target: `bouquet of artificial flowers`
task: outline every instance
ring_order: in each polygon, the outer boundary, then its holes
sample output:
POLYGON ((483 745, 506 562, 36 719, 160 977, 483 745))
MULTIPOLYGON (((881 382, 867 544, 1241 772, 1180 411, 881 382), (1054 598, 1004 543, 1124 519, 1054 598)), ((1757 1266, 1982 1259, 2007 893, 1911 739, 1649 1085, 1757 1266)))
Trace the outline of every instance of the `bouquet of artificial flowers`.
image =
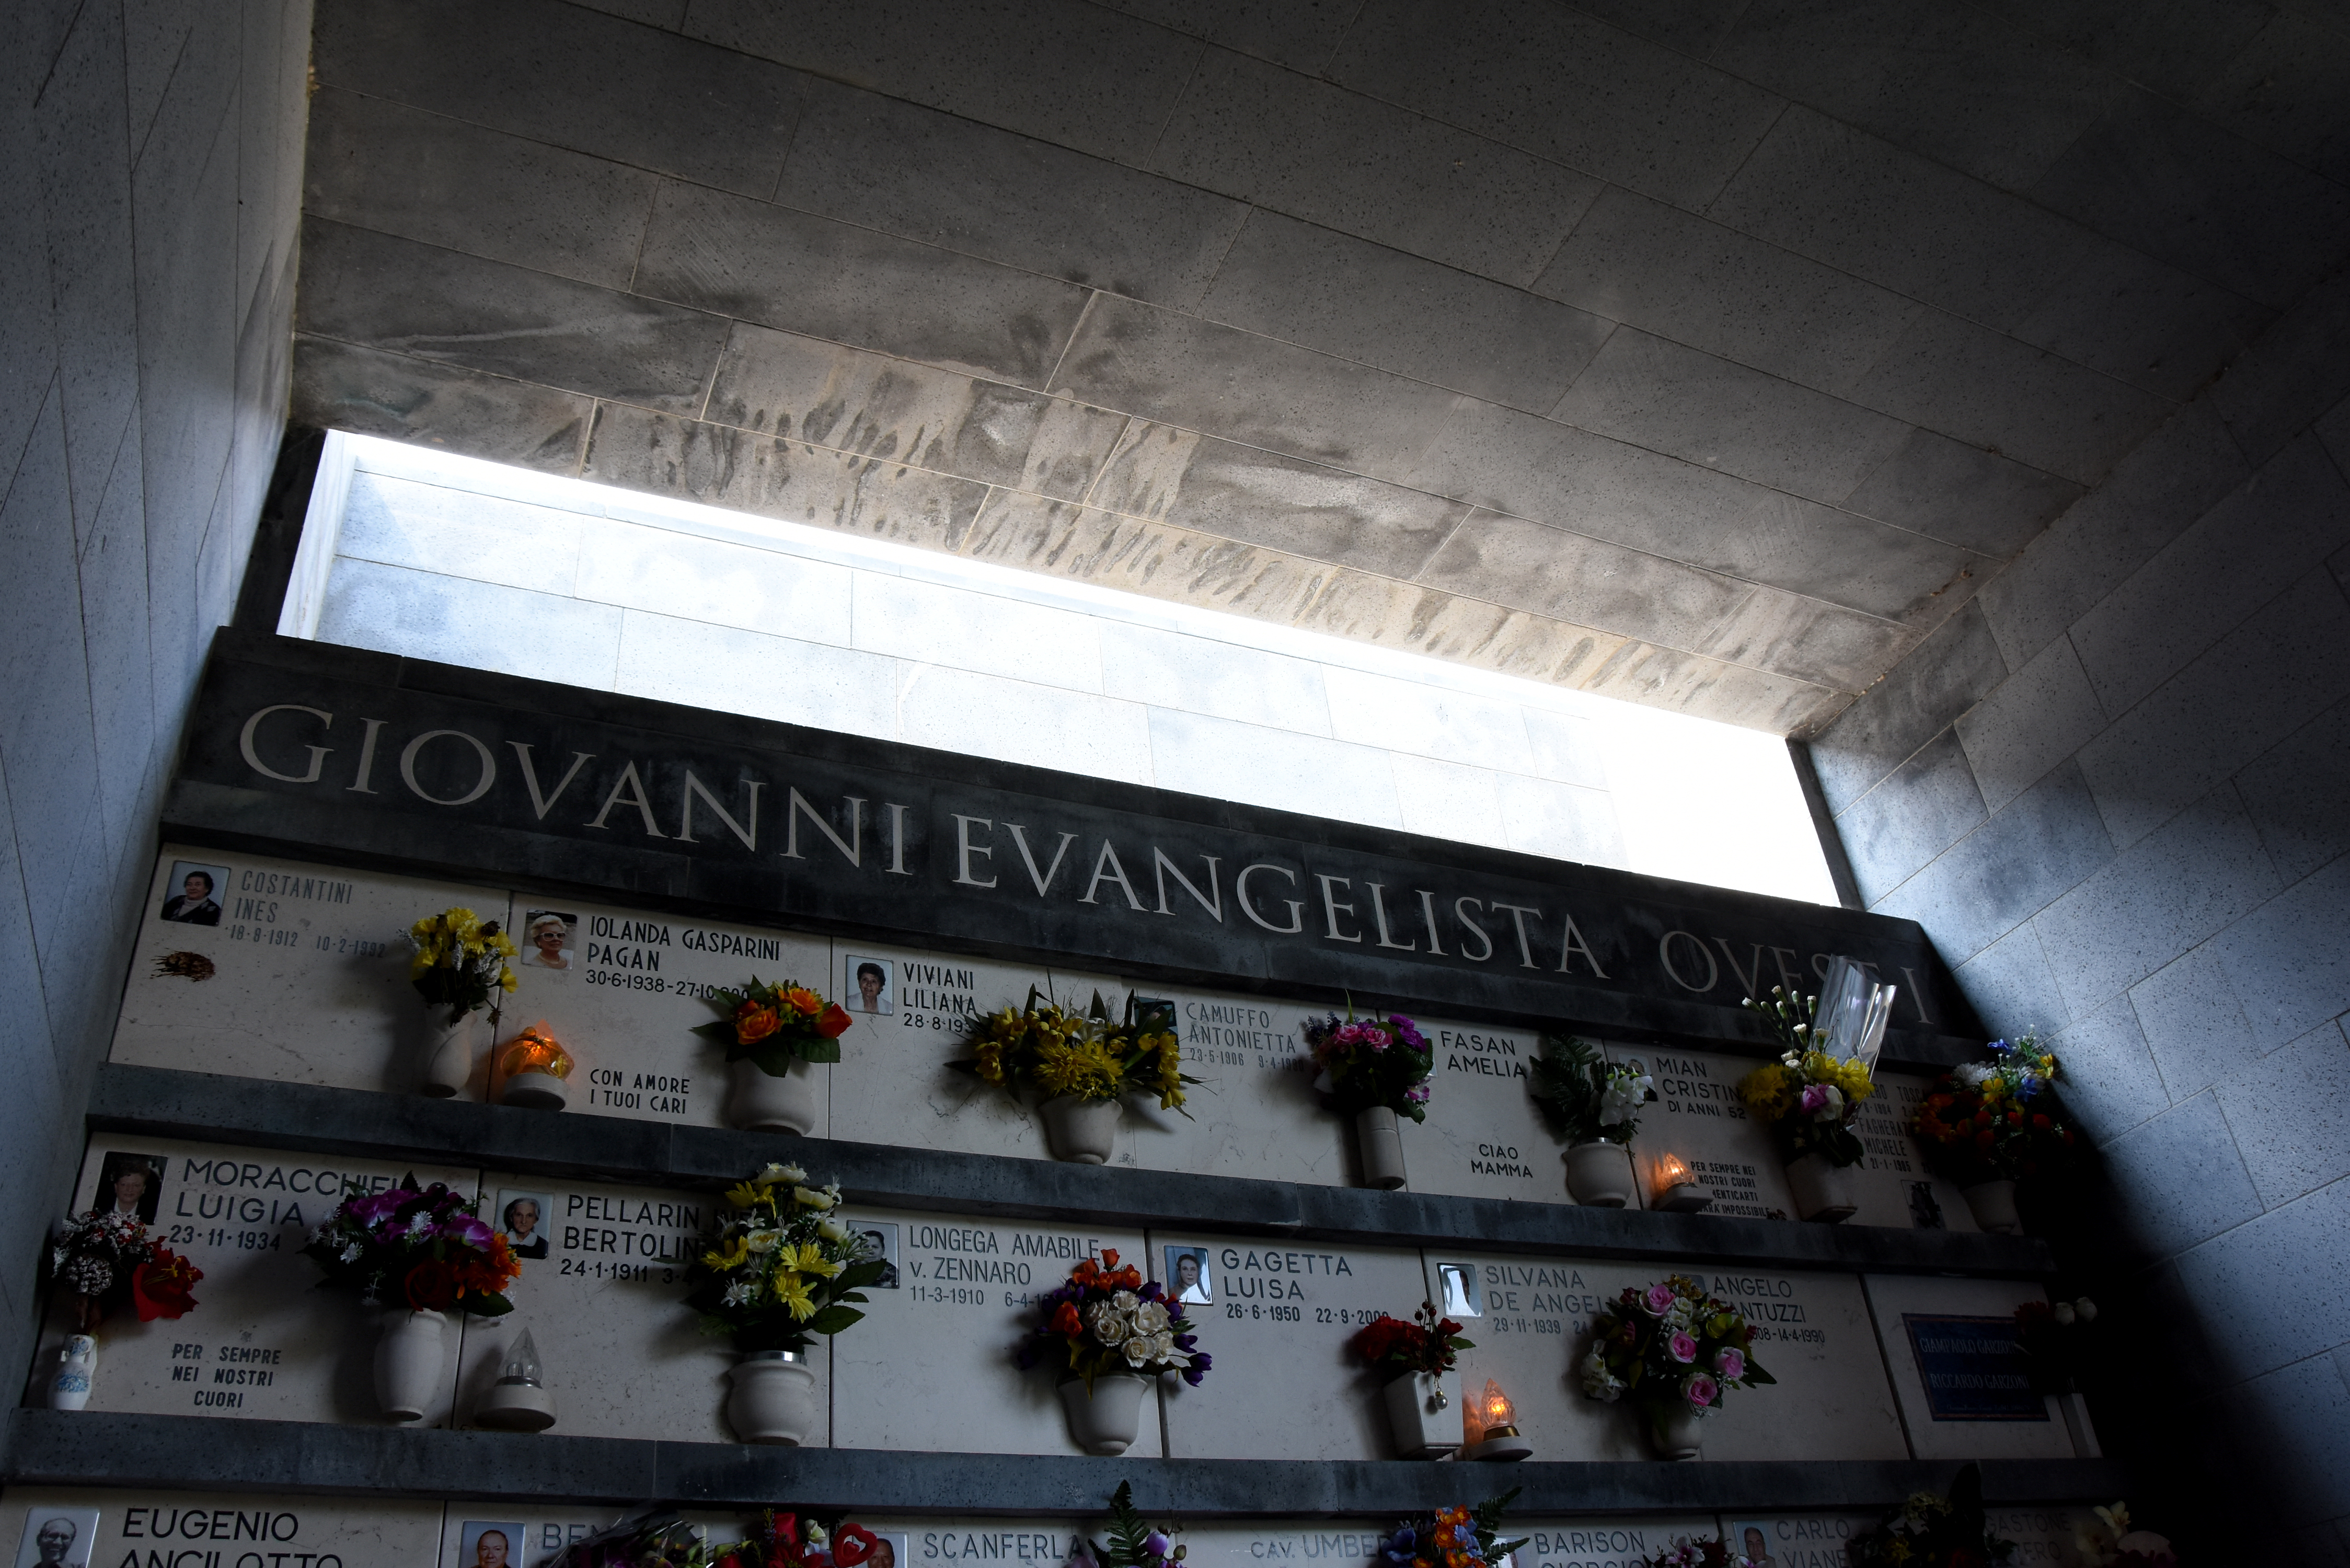
POLYGON ((778 985, 764 984, 754 977, 743 990, 713 989, 707 999, 724 1016, 697 1027, 691 1033, 724 1043, 726 1061, 750 1060, 770 1076, 785 1077, 795 1059, 812 1064, 838 1062, 841 1054, 837 1038, 854 1023, 850 1014, 837 1003, 828 1003, 816 992, 789 981, 778 985))
POLYGON ((452 1026, 466 1013, 479 1010, 492 1000, 492 992, 513 992, 518 982, 515 971, 503 961, 516 955, 516 949, 496 921, 482 922, 473 911, 458 906, 419 920, 411 928, 410 938, 414 951, 411 965, 411 983, 430 1007, 446 1007, 452 1026))
POLYGON ((93 1210, 67 1223, 52 1245, 51 1262, 54 1275, 78 1297, 78 1314, 85 1333, 126 1303, 134 1308, 140 1322, 179 1318, 196 1304, 191 1290, 203 1276, 202 1271, 153 1238, 137 1214, 93 1210))
POLYGON ((2016 1544, 1991 1534, 1986 1520, 1979 1466, 1970 1462, 1960 1469, 1946 1499, 1929 1492, 1915 1493, 1889 1512, 1879 1528, 1849 1540, 1846 1552, 1852 1568, 1976 1568, 2012 1562, 2016 1544))
POLYGON ((1718 1408, 1729 1387, 1755 1387, 1776 1380, 1751 1358, 1752 1328, 1736 1307, 1711 1294, 1694 1278, 1678 1274, 1644 1289, 1627 1287, 1617 1300, 1593 1319, 1591 1346, 1582 1365, 1583 1391, 1588 1398, 1612 1403, 1627 1397, 1644 1405, 1686 1404, 1700 1413, 1718 1408))
POLYGON ((1735 1552, 1721 1538, 1699 1539, 1684 1536, 1674 1538, 1666 1549, 1653 1556, 1644 1556, 1638 1560, 1643 1568, 1758 1568, 1753 1560, 1735 1552))
POLYGON ((1384 1013, 1358 1020, 1350 1012, 1343 1022, 1336 1013, 1306 1023, 1301 1032, 1324 1081, 1321 1085, 1337 1111, 1350 1115, 1382 1106, 1416 1122, 1424 1122, 1432 1063, 1431 1047, 1409 1018, 1384 1013))
POLYGON ((2176 1568, 2178 1560, 2169 1541, 2158 1533, 2135 1529, 2126 1501, 2117 1501, 2112 1505, 2095 1507, 2092 1511, 2099 1524, 2076 1529, 2075 1542, 2082 1563, 2095 1568, 2176 1568))
POLYGON ((1525 1540, 1497 1541, 1499 1517, 1522 1489, 1515 1489, 1470 1508, 1457 1506, 1407 1519, 1381 1546, 1379 1562, 1383 1568, 1482 1568, 1502 1563, 1525 1540))
POLYGON ((714 1247, 691 1268, 688 1303, 701 1312, 705 1333, 732 1335, 743 1353, 775 1350, 805 1353, 815 1335, 834 1335, 865 1315, 850 1303, 867 1301, 860 1289, 881 1276, 887 1261, 869 1255, 866 1242, 835 1211, 839 1199, 838 1184, 816 1189, 799 1167, 772 1164, 724 1195, 735 1211, 725 1220, 714 1247))
POLYGON ((1167 1529, 1151 1527, 1132 1503, 1130 1482, 1122 1480, 1112 1499, 1107 1550, 1099 1542, 1087 1541, 1085 1556, 1097 1568, 1170 1568, 1187 1558, 1188 1548, 1173 1542, 1167 1529))
POLYGON ((1349 1343, 1367 1363, 1390 1377, 1411 1372, 1440 1376, 1455 1368, 1458 1351, 1473 1347, 1473 1343, 1460 1335, 1462 1325, 1448 1318, 1440 1318, 1432 1303, 1425 1303, 1409 1322, 1383 1314, 1358 1331, 1349 1343))
POLYGON ((320 1287, 359 1288, 364 1304, 384 1304, 384 1292, 394 1288, 408 1308, 421 1312, 447 1311, 458 1306, 479 1317, 499 1316, 513 1309, 504 1293, 521 1272, 502 1233, 477 1217, 478 1204, 438 1182, 421 1189, 412 1174, 384 1192, 349 1194, 315 1231, 303 1250, 326 1273, 320 1287))
POLYGON ((2028 1031, 2012 1042, 1991 1042, 1991 1062, 1962 1064, 1939 1080, 1916 1112, 1915 1127, 1937 1168, 1960 1186, 2036 1176, 2064 1162, 2073 1148, 2075 1135, 2063 1124, 2054 1088, 2057 1063, 2034 1032, 2028 1031))
POLYGON ((1194 1327, 1184 1316, 1182 1303, 1168 1297, 1159 1282, 1145 1282, 1133 1265, 1120 1266, 1116 1250, 1105 1250, 1098 1263, 1090 1258, 1079 1262, 1066 1284, 1038 1298, 1039 1325, 1023 1340, 1016 1358, 1024 1368, 1049 1361, 1066 1374, 1082 1379, 1089 1392, 1097 1376, 1122 1372, 1151 1379, 1169 1372, 1180 1372, 1190 1386, 1198 1386, 1212 1364, 1208 1353, 1197 1349, 1194 1327))
POLYGON ((1544 1035, 1529 1075, 1529 1091, 1551 1132, 1572 1146, 1603 1141, 1628 1147, 1636 1132, 1642 1106, 1658 1099, 1652 1077, 1633 1066, 1605 1062, 1596 1044, 1581 1037, 1544 1035))
POLYGON ((1769 1021, 1786 1049, 1779 1061, 1758 1067, 1742 1078, 1737 1090, 1751 1114, 1776 1129, 1788 1162, 1814 1152, 1830 1165, 1840 1168, 1858 1164, 1866 1152, 1852 1127, 1864 1100, 1876 1090, 1868 1065, 1858 1057, 1838 1060, 1815 1048, 1814 1012, 1818 1002, 1774 986, 1770 1004, 1745 998, 1743 1005, 1769 1021))
POLYGON ((847 1523, 829 1532, 815 1519, 768 1510, 752 1537, 736 1542, 711 1542, 702 1532, 667 1510, 657 1510, 628 1518, 570 1544, 546 1562, 544 1568, 858 1568, 873 1555, 878 1538, 860 1525, 847 1523))
POLYGON ((711 1568, 858 1568, 875 1554, 879 1538, 861 1525, 847 1521, 829 1531, 814 1517, 771 1510, 766 1511, 750 1540, 718 1549, 711 1568))
POLYGON ((1184 1086, 1201 1081, 1181 1073, 1180 1049, 1171 1009, 1163 1003, 1145 1004, 1129 993, 1122 1018, 1113 1019, 1098 992, 1084 1013, 1060 1006, 1032 986, 1025 1006, 974 1020, 965 1041, 973 1054, 949 1064, 1009 1093, 1032 1085, 1050 1099, 1070 1096, 1082 1101, 1113 1101, 1130 1092, 1156 1096, 1161 1108, 1184 1112, 1184 1086))

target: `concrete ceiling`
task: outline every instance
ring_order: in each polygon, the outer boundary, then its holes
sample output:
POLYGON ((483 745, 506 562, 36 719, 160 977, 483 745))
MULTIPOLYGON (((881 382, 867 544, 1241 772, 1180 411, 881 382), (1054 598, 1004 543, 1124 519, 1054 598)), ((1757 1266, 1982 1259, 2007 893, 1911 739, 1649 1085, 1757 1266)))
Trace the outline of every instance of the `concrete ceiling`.
POLYGON ((2270 322, 2350 255, 2350 9, 2145 0, 319 0, 298 317, 296 416, 1367 639, 1780 732, 1812 733, 1934 628, 2270 322))

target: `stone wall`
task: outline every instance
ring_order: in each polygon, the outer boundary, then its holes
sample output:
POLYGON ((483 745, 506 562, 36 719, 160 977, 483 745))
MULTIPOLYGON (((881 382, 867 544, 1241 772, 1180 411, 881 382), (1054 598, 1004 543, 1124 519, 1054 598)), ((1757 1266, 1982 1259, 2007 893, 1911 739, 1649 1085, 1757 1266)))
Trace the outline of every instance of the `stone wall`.
POLYGON ((2350 1352, 2338 1303, 2350 1290, 2350 1259, 2340 1245, 2350 1193, 2350 1057, 2341 1017, 2350 1006, 2350 607, 2343 597, 2350 555, 2350 278, 2324 284, 1834 726, 1814 748, 1815 763, 1868 908, 1921 921, 1991 1029, 2053 1033, 2074 1106, 2110 1179, 2109 1221, 2078 1248, 2126 1302, 2125 1344, 2144 1355, 2120 1382, 2143 1385, 2142 1490, 2152 1496, 2175 1466, 2181 1496, 2261 1496, 2312 1561, 2341 1562, 2350 1514, 2350 1352))
POLYGON ((145 7, 36 0, 12 10, 0 102, 0 549, 13 577, 0 638, 7 676, 0 704, 0 1055, 10 1090, 0 1114, 0 1184, 12 1197, 0 1221, 0 1357, 29 1349, 36 1251, 44 1227, 66 1202, 89 1076, 104 1050, 131 936, 136 893, 149 873, 158 803, 211 630, 229 618, 284 424, 311 5, 305 0, 145 7))

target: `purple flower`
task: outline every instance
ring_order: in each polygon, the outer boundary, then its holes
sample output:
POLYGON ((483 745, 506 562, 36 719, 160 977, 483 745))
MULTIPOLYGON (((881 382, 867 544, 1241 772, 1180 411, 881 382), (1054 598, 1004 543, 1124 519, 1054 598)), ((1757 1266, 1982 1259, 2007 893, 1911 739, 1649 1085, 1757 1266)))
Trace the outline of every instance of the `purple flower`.
POLYGON ((1745 1364, 1742 1353, 1733 1346, 1723 1346, 1714 1356, 1714 1369, 1723 1378, 1735 1383, 1745 1376, 1745 1364))
POLYGON ((1430 1097, 1430 1085, 1424 1083, 1414 1085, 1406 1091, 1406 1098, 1409 1103, 1417 1104, 1426 1103, 1430 1097))
POLYGON ((1720 1396, 1720 1386, 1713 1377, 1702 1372, 1693 1372, 1683 1379, 1681 1388, 1683 1396, 1691 1406, 1701 1408, 1712 1407, 1718 1403, 1720 1396))
POLYGON ((1172 1542, 1163 1532, 1153 1531, 1146 1539, 1145 1549, 1153 1558, 1165 1558, 1171 1550, 1172 1542))
POLYGON ((1668 1343, 1669 1353, 1675 1361, 1685 1365, 1695 1361, 1699 1347, 1697 1341, 1685 1331, 1675 1331, 1669 1337, 1668 1343))
POLYGON ((496 1233, 491 1226, 473 1215, 460 1214, 452 1218, 447 1223, 447 1231, 454 1239, 473 1246, 486 1249, 496 1233))
POLYGON ((1172 1341, 1174 1347, 1187 1353, 1193 1350, 1197 1343, 1197 1335, 1186 1333, 1175 1334, 1172 1341))

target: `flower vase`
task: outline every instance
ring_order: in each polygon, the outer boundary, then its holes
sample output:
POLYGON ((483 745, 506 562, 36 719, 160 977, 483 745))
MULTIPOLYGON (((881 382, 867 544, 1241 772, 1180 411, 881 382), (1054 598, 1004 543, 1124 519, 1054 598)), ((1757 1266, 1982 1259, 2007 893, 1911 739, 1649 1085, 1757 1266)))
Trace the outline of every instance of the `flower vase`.
POLYGON ((742 1130, 780 1131, 805 1137, 816 1127, 820 1109, 813 1069, 807 1062, 793 1057, 785 1075, 772 1075, 754 1061, 746 1058, 729 1063, 729 1092, 725 1110, 728 1125, 742 1130))
POLYGON ((1635 1188, 1634 1169, 1628 1147, 1601 1139, 1575 1145, 1565 1152, 1566 1181, 1570 1194, 1579 1205, 1616 1208, 1627 1207, 1635 1188))
POLYGON ((1785 1164, 1785 1170, 1800 1220, 1838 1224, 1852 1216, 1858 1205, 1857 1185, 1853 1167, 1836 1167, 1814 1150, 1785 1164))
POLYGON ((816 1376, 802 1352, 771 1350, 747 1353, 730 1373, 732 1389, 726 1406, 726 1418, 741 1442, 803 1447, 815 1432, 820 1415, 816 1376))
POLYGON ((396 1423, 420 1421, 433 1407, 441 1388, 444 1359, 442 1341, 449 1316, 443 1312, 395 1309, 385 1312, 373 1366, 376 1392, 382 1415, 396 1423))
POLYGON ((55 1410, 78 1411, 86 1408, 91 1395, 99 1351, 93 1335, 78 1334, 68 1336, 59 1355, 59 1364, 47 1389, 48 1407, 55 1410))
POLYGON ((1142 1397, 1149 1387, 1149 1379, 1128 1373, 1106 1373, 1097 1376, 1089 1391, 1082 1378, 1072 1375, 1057 1385, 1072 1438, 1086 1453, 1101 1456, 1121 1456, 1135 1440, 1139 1431, 1142 1397))
POLYGON ((1645 1411, 1651 1438, 1661 1459, 1671 1460, 1693 1460, 1701 1457, 1702 1440, 1701 1426, 1703 1411, 1681 1399, 1646 1405, 1645 1411))
POLYGON ((1404 1188, 1406 1179, 1397 1112, 1388 1106, 1374 1106, 1360 1111, 1355 1118, 1365 1184, 1373 1188, 1390 1190, 1404 1188))
POLYGON ((463 1095, 471 1082, 475 1066, 477 1013, 468 1011, 452 1019, 447 1011, 437 1005, 427 1008, 428 1031, 423 1056, 425 1064, 421 1092, 431 1097, 452 1097, 463 1095))
POLYGON ((1384 1386, 1383 1396, 1399 1459, 1438 1459, 1461 1448, 1465 1435, 1457 1371, 1438 1375, 1417 1370, 1396 1377, 1384 1386))
POLYGON ((1994 1179, 1963 1189, 1962 1194, 1980 1231, 1991 1233, 2014 1235, 2022 1233, 2022 1225, 2016 1204, 2016 1183, 2011 1179, 1994 1179))
POLYGON ((1117 1099, 1082 1099, 1074 1096, 1063 1096, 1045 1102, 1041 1108, 1049 1143, 1056 1158, 1078 1163, 1105 1164, 1111 1158, 1120 1106, 1117 1099))

